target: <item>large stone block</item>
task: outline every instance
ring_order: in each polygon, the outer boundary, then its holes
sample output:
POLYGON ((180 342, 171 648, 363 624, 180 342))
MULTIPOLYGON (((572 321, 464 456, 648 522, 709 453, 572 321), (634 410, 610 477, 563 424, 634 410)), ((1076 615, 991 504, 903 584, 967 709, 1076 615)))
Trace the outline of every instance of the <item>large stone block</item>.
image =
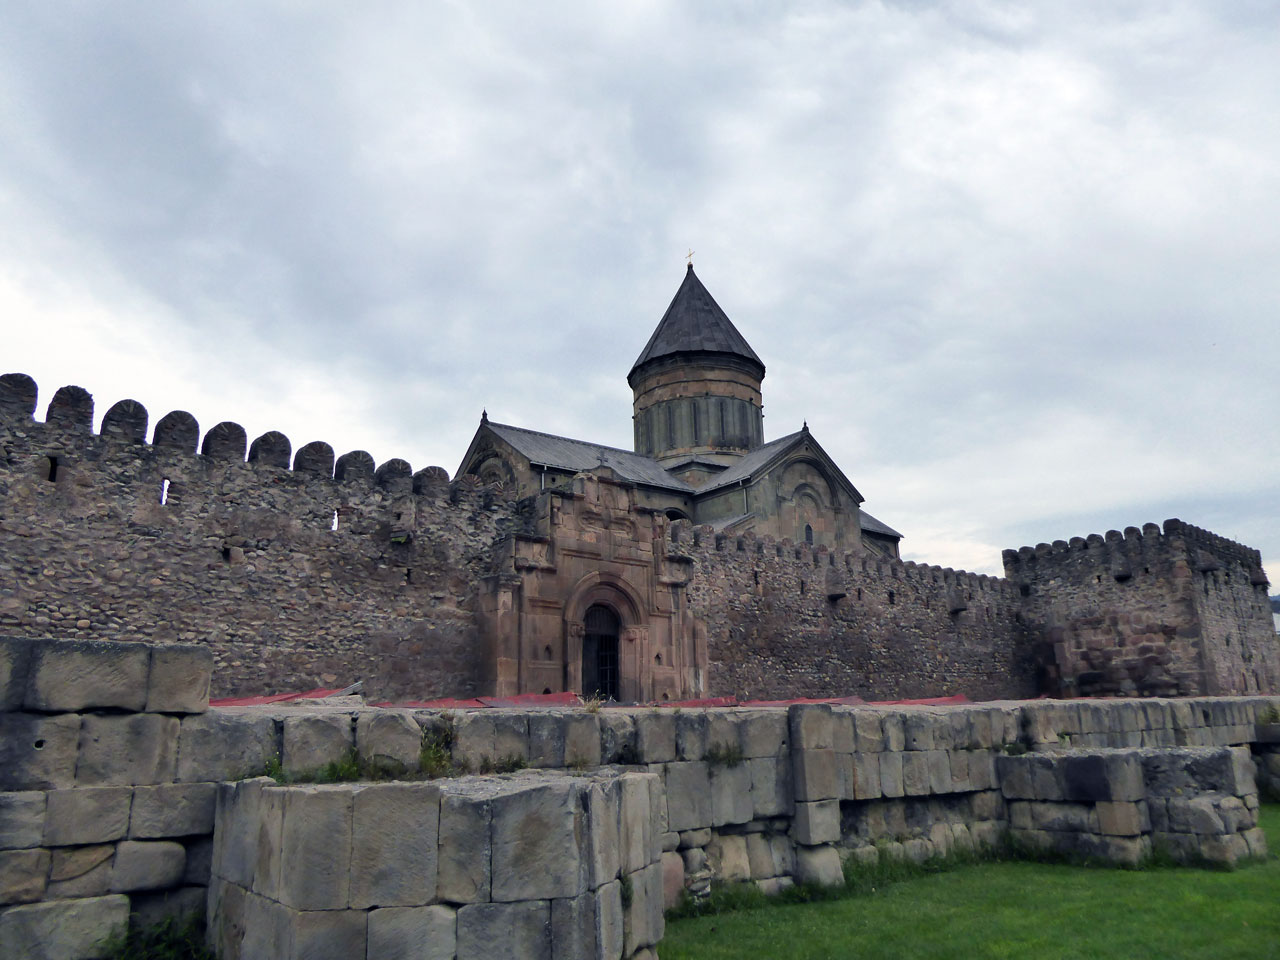
POLYGON ((879 713, 867 710, 856 710, 853 715, 855 727, 855 751, 865 753, 878 753, 886 749, 886 738, 879 713))
POLYGON ((491 887, 491 848, 490 833, 491 811, 488 797, 461 792, 455 784, 445 784, 440 801, 438 864, 438 899, 455 903, 476 903, 490 900, 491 887))
POLYGON ((935 749, 935 717, 930 714, 918 712, 912 712, 904 715, 903 719, 906 749, 910 751, 926 751, 935 749))
POLYGON ((285 717, 282 722, 282 742, 281 763, 283 771, 290 776, 297 776, 317 771, 329 764, 344 760, 356 746, 352 716, 344 713, 285 717))
POLYGON ((43 790, 70 787, 75 781, 78 744, 81 717, 75 714, 52 716, 10 712, 0 714, 0 790, 11 791, 43 790))
POLYGON ((670 762, 676 760, 676 718, 671 710, 656 708, 635 713, 636 744, 639 762, 650 764, 670 762))
POLYGON ((855 753, 852 759, 853 783, 853 797, 860 800, 867 799, 875 799, 881 797, 883 792, 880 768, 880 759, 883 754, 877 753, 855 753))
POLYGON ((131 894, 131 927, 146 929, 167 921, 180 924, 193 917, 203 921, 207 906, 208 892, 205 886, 184 886, 175 889, 131 894))
POLYGON ((528 766, 535 768, 563 768, 566 764, 566 747, 565 740, 568 715, 564 713, 547 711, 530 715, 527 719, 528 727, 528 766))
POLYGON ((204 713, 208 708, 210 684, 213 665, 213 652, 208 646, 190 644, 155 645, 151 649, 151 658, 145 710, 149 712, 193 714, 204 713))
POLYGON ((632 764, 637 762, 636 730, 634 718, 626 712, 619 710, 609 710, 596 714, 600 726, 601 746, 601 762, 608 764, 632 764))
POLYGON ((1149 831, 1151 827, 1149 819, 1145 814, 1145 804, 1132 802, 1100 801, 1095 806, 1099 829, 1103 834, 1118 836, 1138 836, 1149 831))
POLYGON ((507 902, 577 896, 586 890, 586 871, 578 841, 583 829, 583 811, 579 799, 582 783, 566 779, 525 784, 517 780, 513 789, 499 793, 491 799, 492 819, 492 901, 507 902))
POLYGON ((216 783, 176 783, 136 787, 133 792, 133 802, 130 816, 129 837, 136 839, 147 839, 207 834, 213 831, 216 800, 216 783))
POLYGON ((664 932, 662 872, 660 864, 654 863, 642 870, 629 875, 632 893, 629 904, 624 897, 623 906, 625 919, 624 942, 624 952, 628 955, 634 954, 643 948, 654 945, 661 940, 664 932))
POLYGON ((750 833, 745 836, 747 855, 751 878, 755 880, 765 879, 776 876, 776 872, 770 837, 762 833, 750 833))
POLYGON ((778 758, 786 753, 788 742, 788 717, 785 711, 778 709, 765 709, 742 712, 738 728, 740 746, 744 757, 752 759, 759 758, 778 758))
POLYGON ((620 778, 619 836, 620 856, 620 873, 625 874, 642 869, 655 859, 654 852, 656 847, 650 793, 650 783, 656 779, 654 775, 632 774, 620 778))
POLYGON ((0 851, 0 905, 34 902, 41 899, 45 894, 50 867, 50 852, 45 849, 33 849, 0 851))
POLYGON ((574 898, 560 899, 551 901, 551 915, 553 956, 554 960, 586 960, 597 956, 597 923, 595 915, 595 895, 590 892, 574 898))
POLYGON ((379 960, 453 960, 456 952, 457 915, 455 909, 441 905, 415 907, 393 907, 372 910, 368 916, 368 933, 367 956, 379 960))
POLYGON ((795 851, 795 868, 796 880, 803 884, 812 884, 820 886, 836 886, 842 884, 844 880, 839 853, 834 846, 827 845, 820 846, 797 847, 795 851))
POLYGON ((712 826, 746 823, 753 819, 750 770, 745 763, 738 762, 727 764, 711 764, 710 780, 712 803, 712 826))
POLYGON ((793 805, 791 783, 791 763, 787 757, 757 757, 746 761, 751 781, 751 799, 754 818, 790 815, 793 805))
POLYGON ((621 856, 619 834, 620 827, 621 785, 618 779, 598 781, 591 784, 587 796, 587 845, 586 854, 588 861, 590 884, 593 889, 618 877, 621 864, 621 856))
POLYGON ((345 784, 267 789, 267 793, 279 791, 284 801, 280 850, 281 872, 280 901, 297 910, 342 910, 349 905, 352 825, 353 821, 353 791, 345 784))
POLYGON ((545 899, 512 903, 478 903, 461 907, 457 913, 457 960, 489 960, 499 957, 515 960, 553 960, 550 905, 545 899))
POLYGON ((123 838, 128 829, 133 791, 127 787, 99 787, 50 791, 47 796, 44 843, 49 846, 58 846, 107 842, 123 838))
POLYGON ((126 840, 120 842, 117 847, 112 877, 112 892, 119 893, 159 889, 176 886, 182 881, 185 865, 185 848, 179 843, 168 841, 138 841, 126 840))
POLYGON ((214 841, 211 865, 212 877, 226 880, 247 891, 253 887, 258 856, 258 843, 263 792, 266 786, 275 783, 267 778, 258 778, 253 780, 219 784, 217 788, 214 841))
POLYGON ((0 849, 13 849, 39 846, 43 839, 46 804, 46 793, 42 791, 0 792, 0 849))
POLYGON ((809 802, 826 799, 836 799, 839 794, 839 782, 835 751, 829 748, 818 749, 793 750, 792 756, 793 785, 795 800, 809 802))
POLYGON ((88 709, 113 708, 136 712, 143 710, 146 704, 151 648, 146 644, 108 641, 43 641, 32 647, 24 705, 29 709, 50 712, 70 712, 88 709))
POLYGON ((452 734, 452 754, 454 761, 464 768, 473 772, 480 769, 481 765, 492 765, 496 751, 494 718, 485 711, 466 711, 460 713, 454 720, 452 734))
POLYGON ((397 774, 418 769, 422 745, 422 731, 410 711, 382 709, 359 713, 356 722, 356 749, 363 761, 397 774))
POLYGON ((1145 798, 1146 794, 1140 757, 1135 753, 1109 753, 1062 757, 1059 765, 1064 798, 1075 802, 1120 801, 1137 801, 1145 798))
POLYGON ((940 749, 926 751, 929 770, 929 791, 934 794, 943 794, 952 792, 949 751, 940 749))
POLYGON ((854 720, 853 714, 847 709, 843 708, 833 709, 832 716, 832 747, 839 754, 851 754, 855 751, 854 720))
MULTIPOLYGON (((680 854, 675 851, 664 853, 660 861, 663 879, 663 909, 668 910, 678 905, 684 892, 684 861, 680 854)), ((754 876, 754 866, 752 872, 754 876)))
POLYGON ((826 750, 834 750, 834 721, 831 707, 824 704, 799 704, 788 707, 788 720, 789 738, 793 753, 826 750))
POLYGON ((432 783, 387 783, 370 785, 354 792, 350 886, 350 905, 355 908, 382 907, 411 907, 429 904, 436 899, 439 808, 439 789, 432 783))
POLYGON ((813 845, 837 842, 840 838, 840 809, 838 800, 827 800, 811 803, 797 803, 792 824, 793 836, 798 843, 805 845, 813 845))
POLYGON ((879 755, 879 768, 881 780, 881 790, 884 797, 891 798, 902 797, 905 792, 903 776, 903 752, 885 752, 879 755))
POLYGON ((624 946, 624 929, 625 923, 621 895, 622 885, 620 879, 600 886, 595 895, 596 939, 600 960, 621 960, 624 946))
POLYGON ((709 765, 701 761, 668 763, 666 767, 666 789, 669 829, 677 831, 685 831, 710 826, 713 816, 709 765))
POLYGON ((219 709, 200 715, 185 717, 181 722, 180 746, 177 779, 184 782, 236 780, 262 773, 271 759, 279 757, 280 747, 276 721, 270 717, 219 709))
POLYGON ((23 638, 0 637, 0 712, 16 711, 21 709, 25 699, 27 682, 33 646, 42 641, 23 638))
POLYGON ((528 762, 528 741, 529 737, 528 714, 519 710, 491 710, 494 729, 494 765, 505 764, 511 766, 528 762))
POLYGON ((717 878, 724 882, 741 882, 751 879, 751 869, 746 844, 746 838, 742 835, 715 835, 707 846, 707 856, 710 867, 717 878))
POLYGON ((115 844, 56 848, 52 852, 47 899, 102 896, 111 892, 112 874, 115 852, 115 844))
POLYGON ((706 756, 710 724, 706 710, 682 710, 675 715, 676 729, 676 759, 683 761, 701 761, 706 756))
POLYGON ((105 938, 126 928, 130 909, 128 896, 117 895, 105 897, 48 901, 13 907, 0 912, 0 956, 17 960, 78 960, 102 955, 96 946, 105 938))
POLYGON ((290 913, 292 950, 288 956, 300 960, 349 960, 359 957, 367 947, 368 912, 359 910, 325 910, 290 913))
POLYGON ((164 783, 174 781, 177 770, 179 723, 178 718, 155 714, 84 716, 80 729, 79 758, 76 770, 76 785, 112 785, 164 783))
POLYGON ((564 752, 564 765, 574 768, 590 768, 599 766, 602 760, 601 731, 598 715, 574 712, 567 716, 565 729, 564 752))
POLYGON ((930 774, 929 759, 927 753, 918 751, 907 751, 902 754, 903 774, 903 786, 904 794, 908 796, 921 796, 930 793, 930 774))

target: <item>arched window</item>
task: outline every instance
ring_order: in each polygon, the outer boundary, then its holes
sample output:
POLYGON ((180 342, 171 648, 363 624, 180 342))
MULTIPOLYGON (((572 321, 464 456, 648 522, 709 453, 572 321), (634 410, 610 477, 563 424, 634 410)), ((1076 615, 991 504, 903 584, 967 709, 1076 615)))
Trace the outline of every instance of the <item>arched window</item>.
POLYGON ((814 543, 814 536, 812 526, 806 523, 804 530, 806 544, 811 545, 814 543))
POLYGON ((582 679, 584 697, 597 697, 603 700, 618 700, 620 695, 619 672, 619 657, 620 619, 612 609, 602 604, 596 604, 587 609, 584 620, 582 679))

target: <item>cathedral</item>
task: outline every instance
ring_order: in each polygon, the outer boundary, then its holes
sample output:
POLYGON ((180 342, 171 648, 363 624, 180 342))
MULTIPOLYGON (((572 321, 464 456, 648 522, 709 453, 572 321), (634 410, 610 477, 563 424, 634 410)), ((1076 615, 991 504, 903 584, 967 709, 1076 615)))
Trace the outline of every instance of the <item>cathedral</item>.
POLYGON ((458 476, 473 475, 488 483, 500 482, 520 497, 568 487, 574 475, 605 467, 636 491, 638 506, 726 534, 753 533, 843 551, 897 558, 901 534, 862 510, 863 497, 804 424, 800 430, 766 442, 763 435, 763 363, 689 265, 680 287, 627 376, 633 392, 634 449, 629 451, 494 422, 484 417, 460 465, 458 476))

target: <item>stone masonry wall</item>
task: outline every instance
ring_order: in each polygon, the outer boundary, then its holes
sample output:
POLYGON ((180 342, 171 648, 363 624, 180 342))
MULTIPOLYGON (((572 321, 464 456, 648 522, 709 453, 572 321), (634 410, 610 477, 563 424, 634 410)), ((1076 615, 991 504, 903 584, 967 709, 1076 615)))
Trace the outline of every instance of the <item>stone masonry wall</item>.
POLYGON ((208 645, 216 657, 214 696, 303 690, 364 680, 366 693, 387 696, 462 696, 478 694, 484 654, 475 610, 478 579, 490 570, 492 544, 510 526, 513 510, 495 489, 479 487, 472 477, 451 484, 441 467, 412 473, 408 463, 393 459, 375 470, 370 456, 359 450, 336 459, 324 443, 307 444, 292 457, 288 439, 269 432, 247 448, 243 428, 221 422, 206 433, 197 455, 198 426, 188 413, 173 412, 156 423, 154 441, 147 444, 147 411, 132 400, 119 402, 104 416, 100 435, 92 432, 93 400, 82 388, 65 386, 52 398, 45 423, 34 422, 35 383, 17 374, 0 378, 0 631, 31 636, 197 642, 208 645))
POLYGON ((1080 695, 1168 695, 1246 693, 1280 690, 1280 646, 1272 626, 1266 594, 1267 582, 1258 552, 1176 520, 1168 520, 1163 531, 1155 524, 1081 538, 1004 551, 1006 573, 1022 592, 1025 614, 1040 644, 1037 654, 1045 689, 1080 695))
POLYGON ((895 560, 875 559, 765 538, 724 536, 680 522, 671 527, 672 550, 694 560, 687 592, 691 609, 706 625, 710 670, 709 693, 761 699, 858 695, 868 699, 907 699, 963 693, 974 699, 1023 698, 1037 693, 1027 631, 1021 621, 1017 587, 1002 579, 895 560))

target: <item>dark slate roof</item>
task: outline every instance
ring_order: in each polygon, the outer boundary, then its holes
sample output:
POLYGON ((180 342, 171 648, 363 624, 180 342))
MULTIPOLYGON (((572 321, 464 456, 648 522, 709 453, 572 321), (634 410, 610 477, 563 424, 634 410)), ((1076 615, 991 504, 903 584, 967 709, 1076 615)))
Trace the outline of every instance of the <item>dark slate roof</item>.
POLYGON ((667 473, 656 460, 629 451, 553 435, 488 421, 487 426, 498 436, 533 463, 554 468, 578 472, 595 469, 603 463, 613 469, 623 480, 685 493, 692 492, 694 488, 667 473))
POLYGON ((802 430, 766 443, 747 454, 723 472, 698 489, 700 494, 750 478, 755 472, 770 463, 772 459, 793 443, 805 432, 802 430))
POLYGON ((903 535, 869 514, 864 510, 860 510, 860 523, 861 529, 865 532, 873 534, 901 539, 903 535))
POLYGON ((698 278, 690 263, 682 283, 650 339, 634 364, 631 373, 649 361, 671 355, 685 353, 712 353, 733 355, 759 366, 760 376, 764 375, 765 366, 698 278))

